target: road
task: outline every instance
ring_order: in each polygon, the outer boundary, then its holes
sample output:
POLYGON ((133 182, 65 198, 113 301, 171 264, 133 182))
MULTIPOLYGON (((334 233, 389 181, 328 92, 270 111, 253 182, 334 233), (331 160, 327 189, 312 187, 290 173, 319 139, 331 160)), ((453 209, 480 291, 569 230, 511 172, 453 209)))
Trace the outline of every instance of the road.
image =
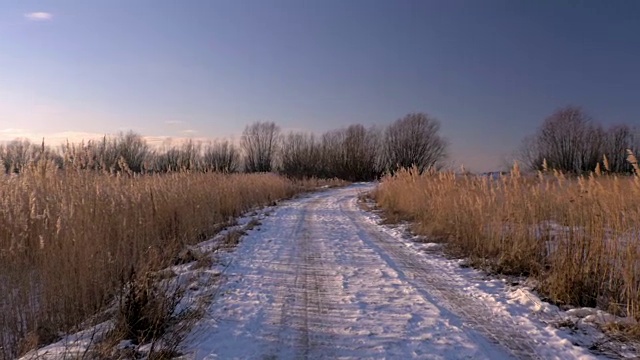
POLYGON ((461 269, 459 263, 435 253, 426 253, 408 245, 401 232, 378 224, 376 217, 358 207, 358 194, 371 189, 371 185, 356 185, 345 188, 328 190, 284 203, 262 220, 262 225, 248 234, 228 259, 230 263, 218 296, 205 319, 197 326, 189 358, 206 359, 309 359, 358 358, 439 359, 549 359, 594 358, 586 349, 575 346, 552 327, 530 316, 530 306, 508 300, 505 282, 483 279, 480 273, 471 269, 461 269))

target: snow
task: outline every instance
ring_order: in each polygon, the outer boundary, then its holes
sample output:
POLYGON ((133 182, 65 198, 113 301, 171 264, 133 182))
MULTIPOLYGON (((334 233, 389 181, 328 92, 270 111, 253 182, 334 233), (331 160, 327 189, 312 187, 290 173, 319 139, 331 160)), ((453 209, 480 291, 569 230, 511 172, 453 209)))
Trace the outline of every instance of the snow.
POLYGON ((90 346, 95 342, 103 338, 106 333, 113 329, 113 321, 107 321, 67 336, 57 342, 49 345, 37 350, 29 352, 20 359, 23 360, 51 360, 66 359, 83 358, 87 353, 90 346))

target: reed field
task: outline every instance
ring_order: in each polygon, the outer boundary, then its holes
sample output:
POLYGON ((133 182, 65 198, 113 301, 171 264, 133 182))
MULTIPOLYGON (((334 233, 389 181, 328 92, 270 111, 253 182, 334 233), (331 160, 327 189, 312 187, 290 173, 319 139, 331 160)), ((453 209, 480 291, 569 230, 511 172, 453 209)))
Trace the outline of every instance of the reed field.
POLYGON ((207 239, 235 217, 255 207, 272 204, 276 201, 318 186, 318 181, 294 182, 275 174, 231 174, 178 172, 165 174, 143 175, 124 172, 116 173, 83 170, 67 167, 60 169, 52 161, 42 160, 25 167, 19 174, 0 175, 0 308, 0 358, 11 358, 32 348, 50 342, 108 306, 127 280, 130 273, 162 268, 174 262, 176 254, 187 245, 207 239))
MULTIPOLYGON (((629 160, 635 167, 635 176, 606 174, 606 163, 587 176, 570 178, 557 171, 545 170, 534 176, 522 176, 516 164, 510 174, 493 177, 454 174, 453 172, 420 172, 416 169, 404 170, 384 177, 374 194, 375 199, 390 220, 409 220, 412 224, 412 230, 433 240, 444 241, 449 252, 459 256, 468 257, 472 265, 497 273, 530 276, 541 294, 559 305, 598 307, 617 315, 640 319, 640 175, 635 157, 630 154, 629 160)), ((632 326, 630 330, 640 333, 637 326, 632 326)))

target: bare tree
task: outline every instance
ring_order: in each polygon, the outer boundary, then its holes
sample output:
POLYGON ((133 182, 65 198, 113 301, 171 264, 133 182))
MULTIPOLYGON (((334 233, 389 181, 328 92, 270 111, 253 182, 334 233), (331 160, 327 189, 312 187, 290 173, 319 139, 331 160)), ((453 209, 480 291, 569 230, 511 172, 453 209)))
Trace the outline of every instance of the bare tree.
POLYGON ((570 106, 560 109, 544 120, 543 124, 536 134, 524 143, 520 153, 523 157, 524 162, 534 169, 541 169, 542 161, 546 159, 548 167, 571 173, 579 173, 592 171, 602 157, 606 140, 606 134, 602 127, 594 123, 591 117, 584 112, 579 107, 570 106))
POLYGON ((381 138, 381 133, 378 129, 373 127, 368 129, 358 123, 357 125, 352 125, 345 129, 330 131, 322 135, 321 142, 318 144, 320 164, 318 174, 322 177, 336 177, 352 181, 358 181, 371 180, 377 177, 380 173, 379 158, 381 138))
POLYGON ((371 180, 377 176, 378 150, 380 147, 380 133, 377 129, 373 128, 366 129, 363 125, 358 124, 349 126, 345 131, 343 151, 345 161, 343 177, 352 181, 358 181, 371 180))
POLYGON ((440 122, 426 114, 422 113, 411 113, 402 118, 397 120, 389 126, 385 132, 384 141, 384 154, 387 169, 394 171, 400 168, 407 168, 416 166, 421 172, 431 167, 439 167, 446 156, 447 143, 439 134, 440 126, 440 122))
POLYGON ((344 172, 343 167, 344 169, 345 155, 343 150, 343 146, 345 135, 345 130, 332 130, 323 134, 320 141, 320 162, 321 164, 319 172, 319 177, 327 178, 331 178, 335 177, 342 178, 344 172))
POLYGON ((160 152, 154 152, 153 170, 161 172, 180 171, 189 171, 200 170, 202 162, 201 149, 201 144, 197 143, 190 139, 178 147, 172 147, 160 152))
POLYGON ((580 150, 586 129, 591 119, 586 116, 579 108, 570 107, 559 110, 546 119, 538 133, 537 137, 539 149, 549 165, 553 168, 560 170, 571 172, 577 171, 579 167, 578 160, 580 150))
POLYGON ((117 171, 123 170, 118 162, 123 161, 129 169, 134 172, 139 173, 143 171, 145 162, 150 153, 148 145, 142 136, 133 132, 129 132, 125 134, 121 134, 112 140, 112 146, 115 150, 117 159, 115 167, 117 171))
POLYGON ((226 172, 224 173, 234 172, 238 170, 240 162, 240 154, 236 146, 231 142, 227 140, 222 141, 217 141, 206 146, 203 157, 203 165, 206 170, 210 170, 218 172, 226 172))
POLYGON ((243 132, 241 143, 242 148, 244 151, 244 161, 245 171, 250 172, 271 172, 277 151, 280 132, 280 128, 273 122, 257 122, 253 124, 246 126, 243 132))
POLYGON ((299 133, 291 132, 282 139, 281 152, 280 161, 281 159, 281 166, 280 170, 284 175, 298 178, 311 177, 321 177, 322 160, 321 157, 321 149, 320 145, 313 134, 299 132, 299 133))

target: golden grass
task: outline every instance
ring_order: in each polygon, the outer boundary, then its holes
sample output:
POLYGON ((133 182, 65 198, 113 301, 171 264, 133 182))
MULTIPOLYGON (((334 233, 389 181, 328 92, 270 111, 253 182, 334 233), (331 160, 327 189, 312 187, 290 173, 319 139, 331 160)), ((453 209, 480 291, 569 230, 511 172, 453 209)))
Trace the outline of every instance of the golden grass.
POLYGON ((523 177, 515 167, 511 174, 494 180, 487 177, 463 176, 448 172, 418 174, 415 169, 385 176, 374 194, 377 203, 389 214, 414 222, 416 231, 422 234, 445 239, 449 250, 470 258, 474 265, 502 273, 528 275, 538 280, 539 290, 558 304, 596 306, 620 315, 630 316, 640 321, 640 177, 599 176, 595 173, 587 177, 568 179, 559 173, 539 173, 537 177, 523 177))
POLYGON ((160 175, 110 174, 69 169, 60 171, 50 162, 42 161, 31 165, 19 175, 0 176, 0 337, 0 358, 12 358, 34 346, 50 342, 110 304, 131 271, 146 271, 149 267, 159 268, 168 265, 185 246, 205 239, 220 229, 220 225, 256 206, 273 204, 277 200, 326 184, 334 185, 340 183, 311 180, 296 183, 274 174, 251 174, 179 173, 160 175))

